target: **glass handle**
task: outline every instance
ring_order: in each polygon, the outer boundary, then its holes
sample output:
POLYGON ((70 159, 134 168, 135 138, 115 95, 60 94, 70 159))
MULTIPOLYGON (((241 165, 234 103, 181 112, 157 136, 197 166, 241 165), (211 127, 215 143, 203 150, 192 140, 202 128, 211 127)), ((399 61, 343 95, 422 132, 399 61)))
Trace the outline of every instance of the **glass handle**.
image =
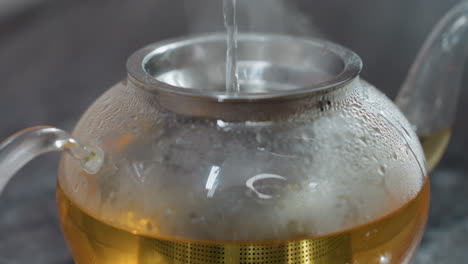
POLYGON ((96 174, 102 166, 104 160, 102 151, 96 147, 82 144, 68 133, 59 129, 51 127, 34 127, 19 132, 4 141, 0 146, 0 195, 6 185, 17 172, 30 161, 43 154, 54 152, 66 151, 79 161, 82 168, 89 174, 96 174))
POLYGON ((396 99, 397 104, 415 128, 418 134, 430 135, 452 127, 456 114, 457 105, 461 89, 465 63, 468 56, 468 1, 462 1, 445 15, 436 26, 426 41, 418 55, 396 99))
POLYGON ((451 131, 456 115, 457 104, 459 100, 466 61, 468 57, 468 1, 461 1, 444 16, 436 26, 426 41, 411 69, 396 99, 397 104, 415 129, 419 137, 425 152, 428 167, 431 171, 441 159, 445 151, 451 135, 451 131))

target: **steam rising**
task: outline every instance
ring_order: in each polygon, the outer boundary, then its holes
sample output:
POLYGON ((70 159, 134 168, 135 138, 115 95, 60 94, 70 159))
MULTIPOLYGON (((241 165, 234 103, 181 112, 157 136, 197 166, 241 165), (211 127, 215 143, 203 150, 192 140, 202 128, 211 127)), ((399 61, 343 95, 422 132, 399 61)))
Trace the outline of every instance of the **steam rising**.
MULTIPOLYGON (((297 35, 323 37, 317 27, 312 23, 311 19, 300 12, 296 1, 288 0, 237 0, 237 20, 240 33, 245 32, 280 33, 290 35, 297 35)), ((223 1, 219 0, 185 0, 185 4, 188 29, 191 33, 212 32, 216 32, 225 31, 223 17, 223 1)))
MULTIPOLYGON (((307 17, 301 14, 295 2, 290 0, 204 0, 190 1, 186 0, 185 4, 187 16, 188 29, 191 33, 210 32, 225 32, 227 35, 227 51, 225 73, 225 92, 236 94, 242 91, 246 91, 251 92, 251 88, 246 89, 247 84, 239 73, 237 52, 237 33, 264 33, 288 35, 323 37, 307 17)), ((264 80, 260 73, 255 79, 264 80)))

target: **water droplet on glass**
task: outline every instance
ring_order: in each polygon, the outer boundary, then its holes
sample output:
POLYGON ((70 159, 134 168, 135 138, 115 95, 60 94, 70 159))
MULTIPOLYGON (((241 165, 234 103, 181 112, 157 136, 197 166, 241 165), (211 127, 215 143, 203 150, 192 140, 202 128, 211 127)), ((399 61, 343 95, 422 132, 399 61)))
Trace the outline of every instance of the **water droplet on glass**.
POLYGON ((383 176, 384 174, 385 176, 386 170, 386 166, 384 165, 380 165, 378 171, 379 174, 383 176))
POLYGON ((74 185, 73 190, 75 193, 79 192, 80 188, 80 183, 79 185, 78 183, 74 185))
POLYGON ((103 128, 105 123, 105 119, 100 119, 97 126, 99 128, 103 128))
POLYGON ((367 138, 365 137, 359 137, 359 139, 358 139, 363 145, 367 145, 367 138))
POLYGON ((105 112, 110 108, 111 104, 107 103, 104 103, 102 106, 102 112, 105 112))
POLYGON ((315 191, 319 185, 319 184, 315 182, 311 182, 310 184, 309 182, 309 187, 311 191, 315 191))
POLYGON ((228 127, 229 123, 227 122, 225 122, 221 120, 217 120, 217 126, 223 128, 224 128, 228 127))
POLYGON ((262 135, 259 133, 256 134, 256 139, 257 143, 260 143, 258 144, 262 143, 262 135))

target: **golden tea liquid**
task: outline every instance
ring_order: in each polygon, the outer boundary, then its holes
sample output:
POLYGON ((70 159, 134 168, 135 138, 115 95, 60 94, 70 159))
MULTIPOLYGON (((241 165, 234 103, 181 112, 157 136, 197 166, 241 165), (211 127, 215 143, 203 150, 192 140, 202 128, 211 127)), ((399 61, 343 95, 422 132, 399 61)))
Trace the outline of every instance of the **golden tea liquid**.
POLYGON ((99 220, 81 209, 65 195, 60 186, 58 186, 57 197, 61 225, 76 264, 176 264, 189 263, 193 264, 242 263, 248 264, 259 263, 271 264, 278 263, 320 263, 324 264, 331 263, 335 264, 344 263, 354 264, 359 263, 407 263, 412 252, 419 242, 423 232, 428 211, 429 197, 429 183, 426 182, 416 197, 397 210, 388 214, 384 217, 364 225, 340 232, 318 237, 298 238, 288 241, 265 242, 259 241, 236 243, 199 242, 178 240, 163 240, 150 234, 140 234, 132 230, 121 230, 99 220))
POLYGON ((446 129, 438 132, 426 135, 418 135, 419 139, 423 147, 427 162, 428 169, 431 170, 436 166, 442 157, 445 151, 450 139, 451 133, 451 129, 446 129))

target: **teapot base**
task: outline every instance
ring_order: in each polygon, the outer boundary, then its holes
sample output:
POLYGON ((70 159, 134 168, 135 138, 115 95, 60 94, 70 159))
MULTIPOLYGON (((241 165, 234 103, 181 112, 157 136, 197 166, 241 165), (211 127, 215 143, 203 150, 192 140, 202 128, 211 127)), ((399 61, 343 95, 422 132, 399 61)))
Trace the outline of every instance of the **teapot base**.
MULTIPOLYGON (((165 239, 149 234, 141 234, 133 230, 123 230, 103 222, 83 211, 66 196, 59 185, 57 191, 57 198, 61 225, 76 264, 96 263, 103 264, 111 263, 160 264, 178 263, 183 264, 221 263, 244 264, 264 263, 403 263, 412 257, 414 250, 421 238, 424 228, 429 206, 429 183, 427 180, 417 196, 398 210, 382 218, 364 225, 340 232, 323 236, 307 238, 296 238, 286 241, 251 241, 241 242, 191 241, 179 239, 165 239)), ((147 220, 135 220, 135 224, 143 224, 150 228, 158 229, 147 220)))

